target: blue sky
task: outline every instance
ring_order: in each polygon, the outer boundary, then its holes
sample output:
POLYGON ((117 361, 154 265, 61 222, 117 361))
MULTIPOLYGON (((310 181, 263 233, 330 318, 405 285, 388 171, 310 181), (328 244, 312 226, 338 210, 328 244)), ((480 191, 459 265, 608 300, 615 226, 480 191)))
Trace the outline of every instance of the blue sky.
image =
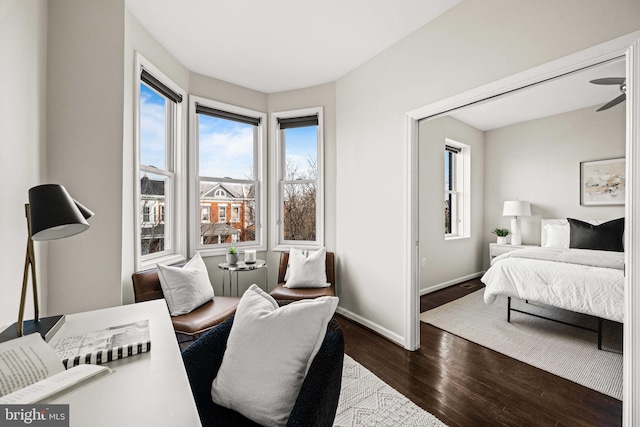
MULTIPOLYGON (((199 161, 199 176, 228 177, 238 179, 253 179, 253 138, 254 126, 200 114, 199 119, 200 146, 199 161)), ((140 93, 140 164, 165 169, 165 117, 166 111, 165 98, 141 83, 140 93)), ((296 165, 301 173, 308 170, 308 160, 317 161, 317 127, 312 127, 287 129, 286 148, 287 161, 296 165)))
POLYGON ((140 84, 140 162, 142 165, 153 166, 163 169, 165 168, 165 115, 166 113, 165 98, 143 84, 140 84))

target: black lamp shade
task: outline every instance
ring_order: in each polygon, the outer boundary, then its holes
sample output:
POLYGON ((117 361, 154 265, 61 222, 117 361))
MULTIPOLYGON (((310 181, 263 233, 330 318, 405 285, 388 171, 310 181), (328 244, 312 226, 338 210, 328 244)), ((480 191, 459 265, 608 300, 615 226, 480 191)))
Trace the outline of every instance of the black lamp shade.
POLYGON ((89 225, 86 219, 93 216, 93 212, 74 200, 62 185, 56 184, 45 184, 34 187, 29 190, 29 204, 31 223, 31 238, 35 241, 47 241, 71 236, 82 232, 88 229, 89 225))

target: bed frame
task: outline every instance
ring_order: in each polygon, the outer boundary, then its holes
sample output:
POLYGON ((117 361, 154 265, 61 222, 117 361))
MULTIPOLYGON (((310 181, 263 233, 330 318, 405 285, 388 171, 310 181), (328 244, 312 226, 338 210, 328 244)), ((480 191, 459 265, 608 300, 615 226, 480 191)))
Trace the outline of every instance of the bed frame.
MULTIPOLYGON (((570 323, 555 319, 524 311, 511 307, 511 297, 507 297, 508 301, 507 306, 507 320, 510 324, 511 320, 511 312, 513 311, 548 320, 570 326, 597 333, 597 345, 599 350, 602 350, 602 331, 603 319, 599 317, 596 317, 597 321, 597 329, 587 327, 570 323)), ((528 304, 528 299, 524 301, 528 304)))
MULTIPOLYGON (((585 330, 597 333, 597 341, 598 349, 602 351, 602 331, 603 319, 599 317, 594 316, 597 320, 597 329, 595 329, 558 320, 532 313, 513 308, 511 306, 511 297, 508 297, 507 310, 507 320, 510 324, 511 318, 511 311, 517 312, 563 324, 585 330)), ((544 226, 548 224, 555 225, 569 225, 568 220, 566 219, 541 219, 541 244, 544 248, 547 240, 547 234, 544 226)), ((594 225, 598 225, 604 222, 603 220, 589 220, 588 222, 594 225)), ((526 299, 525 303, 530 303, 526 299)))

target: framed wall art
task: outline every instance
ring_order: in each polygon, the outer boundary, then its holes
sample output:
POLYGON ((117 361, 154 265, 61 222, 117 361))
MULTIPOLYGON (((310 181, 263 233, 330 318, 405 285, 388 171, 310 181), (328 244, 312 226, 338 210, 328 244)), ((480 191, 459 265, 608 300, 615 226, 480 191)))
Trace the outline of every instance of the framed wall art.
POLYGON ((580 205, 588 206, 625 205, 625 157, 620 158, 592 161, 580 162, 580 205))

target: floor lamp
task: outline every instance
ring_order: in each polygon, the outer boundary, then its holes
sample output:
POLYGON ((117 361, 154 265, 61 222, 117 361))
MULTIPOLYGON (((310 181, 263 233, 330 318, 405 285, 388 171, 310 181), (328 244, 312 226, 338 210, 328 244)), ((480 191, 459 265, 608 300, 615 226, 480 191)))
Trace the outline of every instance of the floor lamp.
POLYGON ((34 245, 32 241, 48 241, 68 237, 82 232, 88 229, 89 225, 86 220, 94 215, 91 211, 73 199, 62 185, 54 184, 45 184, 34 187, 29 190, 29 203, 25 205, 25 212, 27 220, 28 237, 18 321, 0 334, 0 342, 1 342, 35 332, 39 332, 47 342, 51 337, 64 322, 64 315, 58 315, 40 319, 37 284, 34 245), (29 270, 31 271, 34 308, 34 319, 24 321, 24 312, 28 283, 29 270))
POLYGON ((526 201, 504 201, 503 216, 509 216, 513 217, 511 220, 511 245, 521 245, 521 226, 519 217, 526 216, 531 216, 530 202, 526 201))

